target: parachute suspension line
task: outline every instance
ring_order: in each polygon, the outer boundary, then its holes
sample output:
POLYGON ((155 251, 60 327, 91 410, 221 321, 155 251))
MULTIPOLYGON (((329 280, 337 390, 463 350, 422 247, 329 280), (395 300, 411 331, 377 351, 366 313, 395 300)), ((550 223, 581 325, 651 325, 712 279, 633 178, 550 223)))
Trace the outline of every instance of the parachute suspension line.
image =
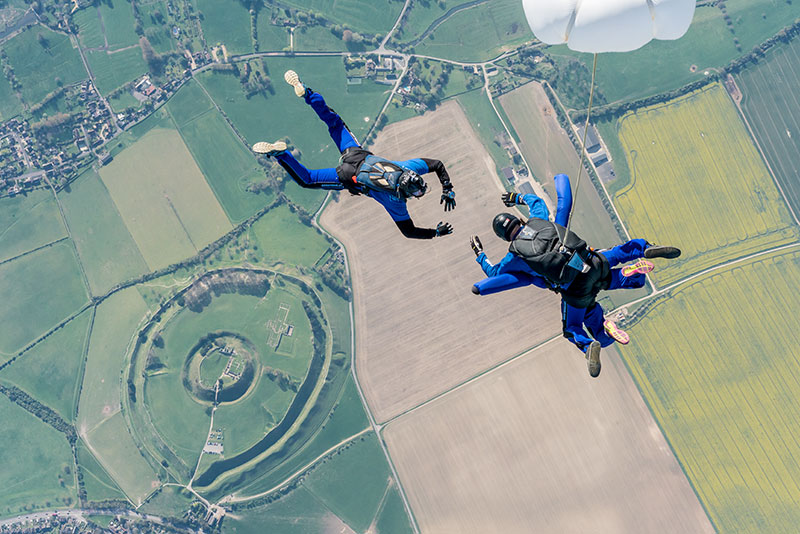
POLYGON ((595 87, 595 79, 598 54, 594 53, 589 99, 586 120, 585 120, 583 136, 581 143, 581 152, 577 179, 573 196, 573 201, 566 228, 568 233, 572 222, 572 217, 578 197, 577 195, 580 185, 586 152, 586 140, 593 102, 593 98, 595 87))

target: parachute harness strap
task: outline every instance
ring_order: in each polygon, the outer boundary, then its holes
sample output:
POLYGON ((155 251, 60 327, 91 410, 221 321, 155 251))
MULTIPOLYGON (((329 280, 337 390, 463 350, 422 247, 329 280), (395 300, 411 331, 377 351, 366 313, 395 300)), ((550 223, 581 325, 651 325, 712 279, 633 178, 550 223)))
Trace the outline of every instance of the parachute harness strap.
POLYGON ((572 216, 578 196, 577 195, 580 185, 586 152, 586 140, 593 102, 593 98, 595 87, 595 79, 598 53, 594 53, 588 108, 584 128, 583 137, 581 143, 581 151, 578 174, 576 182, 575 191, 573 195, 573 201, 566 228, 567 232, 564 236, 568 235, 572 221, 572 216))

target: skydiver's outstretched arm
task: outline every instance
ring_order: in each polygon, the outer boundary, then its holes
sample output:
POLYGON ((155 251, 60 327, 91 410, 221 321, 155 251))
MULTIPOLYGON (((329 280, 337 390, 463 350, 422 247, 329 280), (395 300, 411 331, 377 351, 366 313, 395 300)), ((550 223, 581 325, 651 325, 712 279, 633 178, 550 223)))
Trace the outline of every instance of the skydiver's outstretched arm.
POLYGON ((424 228, 416 227, 410 218, 405 220, 395 221, 397 226, 405 237, 415 239, 431 239, 435 237, 446 235, 452 233, 452 227, 447 223, 439 223, 436 229, 430 228, 424 228))

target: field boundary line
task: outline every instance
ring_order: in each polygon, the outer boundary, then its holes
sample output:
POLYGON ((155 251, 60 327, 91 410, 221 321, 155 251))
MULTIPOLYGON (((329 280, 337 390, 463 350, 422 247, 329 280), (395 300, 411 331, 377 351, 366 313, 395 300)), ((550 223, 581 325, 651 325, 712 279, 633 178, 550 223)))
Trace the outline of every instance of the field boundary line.
POLYGON ((0 266, 36 252, 66 240, 70 239, 70 236, 65 236, 58 239, 35 248, 23 253, 17 255, 8 259, 0 261, 0 266))

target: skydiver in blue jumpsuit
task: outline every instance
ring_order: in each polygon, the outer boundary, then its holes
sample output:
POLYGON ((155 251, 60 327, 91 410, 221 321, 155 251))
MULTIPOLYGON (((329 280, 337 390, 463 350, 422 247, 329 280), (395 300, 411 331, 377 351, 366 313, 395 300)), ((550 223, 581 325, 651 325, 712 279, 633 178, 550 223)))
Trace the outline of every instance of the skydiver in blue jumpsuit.
POLYGON ((255 152, 273 157, 301 187, 335 190, 346 189, 353 194, 363 194, 372 198, 383 206, 406 238, 429 239, 452 233, 452 225, 441 221, 435 229, 416 227, 410 217, 406 203, 409 198, 421 198, 427 190, 427 185, 421 176, 430 172, 436 172, 442 186, 441 202, 446 212, 456 208, 455 195, 448 173, 441 161, 427 158, 418 158, 402 161, 392 161, 376 156, 362 148, 339 115, 328 107, 321 95, 302 84, 297 74, 290 70, 285 73, 285 80, 294 87, 296 95, 304 99, 328 127, 329 134, 342 155, 339 166, 335 168, 308 169, 295 159, 283 141, 273 143, 261 142, 252 147, 255 152))
MULTIPOLYGON (((603 308, 595 300, 600 288, 608 290, 643 287, 646 281, 646 274, 655 268, 651 262, 640 259, 657 257, 674 258, 681 252, 673 247, 654 246, 643 239, 634 239, 610 249, 593 253, 607 265, 607 271, 595 286, 585 288, 577 294, 569 294, 569 288, 553 288, 550 282, 534 270, 522 257, 510 252, 495 266, 488 259, 477 236, 472 236, 471 243, 479 264, 488 277, 475 284, 472 289, 473 293, 483 295, 529 285, 554 290, 562 294, 562 313, 563 335, 584 353, 588 361, 589 373, 593 378, 600 374, 600 348, 611 345, 615 341, 627 344, 628 336, 611 321, 605 320, 603 308), (622 269, 616 266, 636 260, 640 260, 622 269)), ((572 194, 569 179, 565 174, 560 174, 555 177, 557 195, 556 224, 567 226, 572 203, 572 194)), ((532 194, 505 193, 501 199, 508 206, 525 203, 528 207, 531 219, 549 220, 549 210, 542 199, 532 194)), ((511 214, 500 214, 495 220, 495 230, 499 237, 511 242, 520 233, 523 224, 511 214), (502 223, 508 223, 505 228, 498 228, 498 219, 502 223)))

